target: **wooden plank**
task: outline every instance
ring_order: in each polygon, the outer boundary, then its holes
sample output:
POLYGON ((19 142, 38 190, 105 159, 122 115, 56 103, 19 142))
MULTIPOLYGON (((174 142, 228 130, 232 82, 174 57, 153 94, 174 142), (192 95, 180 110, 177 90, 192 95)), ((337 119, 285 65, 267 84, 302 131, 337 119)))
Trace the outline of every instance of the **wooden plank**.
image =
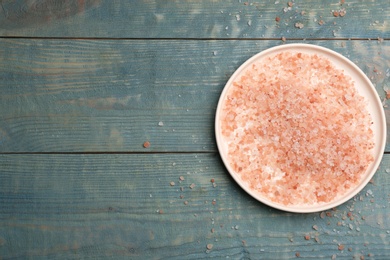
POLYGON ((295 258, 298 251, 301 257, 330 259, 334 254, 340 259, 372 255, 379 259, 390 259, 390 246, 388 237, 390 232, 389 200, 390 178, 390 156, 386 154, 372 182, 354 198, 337 208, 326 213, 294 214, 274 210, 254 200, 241 189, 226 172, 217 153, 205 154, 141 154, 121 155, 107 154, 95 155, 0 155, 0 255, 3 259, 47 257, 56 258, 120 258, 129 257, 133 259, 201 259, 209 257, 224 258, 228 256, 232 258, 267 259, 295 258), (206 249, 207 244, 213 244, 211 251, 206 249), (216 187, 209 181, 214 178, 216 187), (344 245, 344 250, 339 249, 339 245, 344 245), (188 186, 195 184, 193 190, 188 186), (180 175, 185 178, 180 182, 180 175))
MULTIPOLYGON (((141 40, 119 41, 101 40, 58 40, 2 39, 0 43, 0 152, 99 152, 110 151, 129 152, 216 151, 214 136, 214 115, 220 93, 229 77, 239 65, 257 52, 284 43, 280 41, 193 41, 171 40, 163 41, 141 40), (146 149, 141 145, 148 140, 152 146, 146 149)), ((385 99, 385 89, 389 89, 390 47, 389 42, 367 41, 305 41, 303 42, 321 45, 339 52, 352 60, 370 77, 382 99, 385 99)), ((386 114, 389 119, 389 111, 385 100, 386 114)))
POLYGON ((0 16, 0 36, 41 37, 84 37, 125 38, 282 38, 373 38, 390 38, 388 19, 390 12, 388 0, 365 1, 346 1, 342 6, 338 0, 332 1, 295 1, 292 7, 288 7, 288 1, 271 0, 261 1, 215 0, 211 1, 205 0, 166 1, 154 0, 143 1, 109 0, 73 0, 63 1, 41 0, 26 0, 14 1, 7 0, 1 1, 0 16), (334 17, 333 11, 345 10, 345 16, 334 17), (294 25, 299 22, 304 26, 301 30, 294 25), (275 21, 276 17, 280 18, 279 22, 275 21))

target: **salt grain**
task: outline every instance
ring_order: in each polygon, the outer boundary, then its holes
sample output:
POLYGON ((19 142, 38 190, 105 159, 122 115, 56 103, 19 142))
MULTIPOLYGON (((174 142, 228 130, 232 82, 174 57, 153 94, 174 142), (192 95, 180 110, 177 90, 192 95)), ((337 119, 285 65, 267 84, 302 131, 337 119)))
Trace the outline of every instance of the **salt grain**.
POLYGON ((308 205, 328 203, 345 194, 358 184, 369 165, 373 161, 372 150, 374 145, 371 124, 372 119, 367 110, 365 100, 357 91, 350 77, 334 67, 328 59, 315 54, 283 52, 255 63, 241 74, 240 78, 234 82, 228 93, 222 108, 221 128, 223 137, 228 146, 228 155, 230 166, 249 186, 272 201, 285 205, 308 205))
POLYGON ((304 27, 304 24, 297 22, 296 24, 295 22, 295 27, 301 29, 304 27))

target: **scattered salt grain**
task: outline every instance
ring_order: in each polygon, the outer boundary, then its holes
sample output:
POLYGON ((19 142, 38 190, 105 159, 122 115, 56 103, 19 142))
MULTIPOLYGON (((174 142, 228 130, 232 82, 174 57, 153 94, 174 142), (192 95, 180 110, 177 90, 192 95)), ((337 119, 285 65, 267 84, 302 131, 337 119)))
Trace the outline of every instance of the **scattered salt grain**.
POLYGON ((241 19, 239 14, 236 14, 235 16, 237 21, 241 21, 239 20, 241 19))
POLYGON ((184 176, 180 176, 179 179, 180 181, 184 181, 185 180, 184 176))
POLYGON ((175 182, 171 181, 173 182, 170 182, 170 186, 175 186, 175 182))
POLYGON ((305 25, 299 22, 297 22, 296 24, 295 22, 295 27, 299 29, 302 29, 304 26, 305 25))
POLYGON ((164 127, 164 124, 161 120, 158 124, 158 126, 162 127, 163 125, 164 127))

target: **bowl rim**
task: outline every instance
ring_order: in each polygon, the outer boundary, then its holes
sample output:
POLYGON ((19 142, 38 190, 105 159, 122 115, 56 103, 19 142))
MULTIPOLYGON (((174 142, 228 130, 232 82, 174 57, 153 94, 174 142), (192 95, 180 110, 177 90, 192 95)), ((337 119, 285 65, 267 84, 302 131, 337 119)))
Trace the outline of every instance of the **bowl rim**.
MULTIPOLYGON (((344 203, 352 198, 362 190, 372 178, 378 169, 384 153, 386 142, 386 119, 382 103, 374 86, 367 76, 357 65, 347 58, 339 53, 330 49, 318 45, 303 43, 293 43, 276 46, 266 49, 252 56, 236 69, 225 85, 219 99, 216 111, 215 120, 215 131, 217 147, 222 160, 228 172, 239 186, 247 193, 255 199, 268 206, 284 211, 296 213, 311 213, 318 212, 334 208, 344 203), (370 164, 361 182, 356 187, 337 199, 328 203, 310 206, 287 206, 270 201, 259 193, 251 189, 242 181, 240 176, 234 172, 229 163, 226 155, 224 144, 222 138, 220 122, 221 111, 228 91, 236 79, 249 65, 258 60, 274 53, 291 50, 300 49, 304 52, 318 52, 318 54, 326 54, 325 57, 334 57, 334 60, 330 59, 333 64, 335 60, 339 60, 343 64, 349 66, 352 71, 358 75, 366 89, 363 90, 370 92, 369 101, 374 102, 368 106, 377 114, 371 115, 374 123, 373 128, 377 128, 374 131, 374 137, 379 143, 374 143, 374 150, 378 151, 374 154, 374 162, 370 164)), ((356 85, 360 85, 353 79, 356 85)))

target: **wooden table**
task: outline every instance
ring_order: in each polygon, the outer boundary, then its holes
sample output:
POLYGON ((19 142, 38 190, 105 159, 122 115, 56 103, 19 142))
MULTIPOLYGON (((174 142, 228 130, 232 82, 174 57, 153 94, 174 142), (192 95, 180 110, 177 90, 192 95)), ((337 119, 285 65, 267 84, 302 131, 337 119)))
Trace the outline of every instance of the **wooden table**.
POLYGON ((270 208, 250 197, 234 182, 221 162, 214 137, 214 117, 219 96, 229 77, 249 57, 267 48, 288 43, 308 43, 327 47, 344 55, 357 64, 373 82, 389 117, 385 90, 390 90, 390 4, 388 0, 358 1, 289 1, 193 0, 178 1, 156 0, 135 1, 117 0, 72 0, 64 1, 42 0, 2 0, 0 4, 0 112, 0 259, 53 258, 70 259, 95 258, 130 259, 285 259, 298 257, 316 259, 390 259, 390 146, 388 142, 381 165, 371 183, 354 198, 332 211, 309 214, 292 214, 270 208), (151 147, 142 147, 147 140, 151 147))

